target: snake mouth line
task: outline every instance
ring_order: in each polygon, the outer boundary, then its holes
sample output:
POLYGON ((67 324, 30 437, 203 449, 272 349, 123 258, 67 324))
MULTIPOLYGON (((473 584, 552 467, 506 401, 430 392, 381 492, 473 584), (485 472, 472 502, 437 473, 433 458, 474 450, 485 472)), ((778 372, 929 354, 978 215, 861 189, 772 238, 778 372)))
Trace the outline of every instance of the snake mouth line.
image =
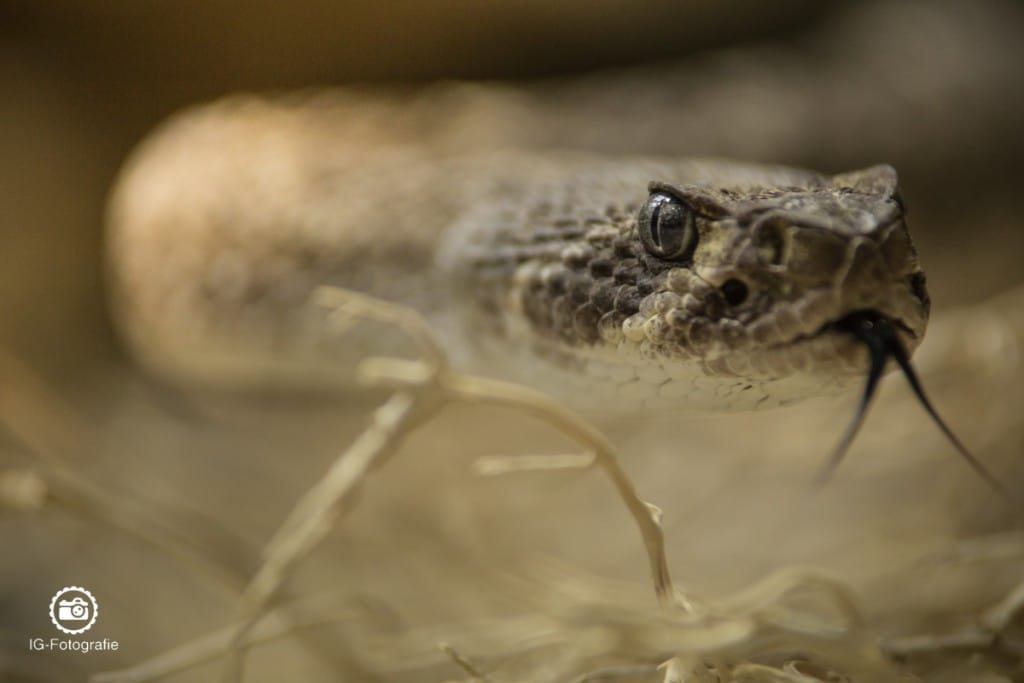
POLYGON ((773 351, 783 350, 803 344, 810 343, 831 335, 837 335, 849 338, 851 328, 855 326, 859 320, 866 318, 886 320, 890 326, 894 328, 916 346, 918 335, 910 326, 901 320, 887 315, 875 309, 864 309, 848 313, 839 318, 827 321, 812 332, 800 334, 782 342, 772 344, 768 348, 773 351))
POLYGON ((884 323, 895 331, 901 332, 912 340, 917 340, 917 335, 910 326, 901 320, 891 317, 880 311, 873 309, 865 309, 852 312, 835 321, 829 322, 822 326, 820 333, 828 331, 835 331, 845 334, 852 334, 856 337, 856 330, 861 328, 867 320, 875 324, 879 321, 884 321, 884 323))

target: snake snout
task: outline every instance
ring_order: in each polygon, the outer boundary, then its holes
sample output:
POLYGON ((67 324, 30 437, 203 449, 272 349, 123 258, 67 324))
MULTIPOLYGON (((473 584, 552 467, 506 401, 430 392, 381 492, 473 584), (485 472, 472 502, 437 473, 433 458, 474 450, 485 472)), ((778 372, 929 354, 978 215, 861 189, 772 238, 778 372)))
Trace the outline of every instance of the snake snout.
POLYGON ((919 343, 924 334, 929 312, 929 300, 924 277, 914 247, 901 223, 878 240, 867 239, 859 240, 851 245, 845 269, 837 272, 837 293, 847 317, 868 310, 892 322, 899 330, 911 350, 919 343))

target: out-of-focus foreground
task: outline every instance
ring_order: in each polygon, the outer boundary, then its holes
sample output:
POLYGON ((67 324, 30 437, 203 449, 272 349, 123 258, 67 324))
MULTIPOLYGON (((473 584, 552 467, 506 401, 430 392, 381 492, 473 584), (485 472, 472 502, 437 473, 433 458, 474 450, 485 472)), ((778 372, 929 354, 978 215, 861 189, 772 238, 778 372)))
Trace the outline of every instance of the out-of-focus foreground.
MULTIPOLYGON (((1023 199, 1019 189, 1024 150, 1024 18, 1010 2, 755 3, 751 2, 512 3, 488 8, 458 1, 360 8, 310 0, 299 7, 260 2, 240 12, 229 3, 158 5, 13 2, 0 6, 0 139, 3 151, 0 298, 0 672, 5 680, 80 680, 87 674, 132 666, 229 625, 245 584, 260 566, 262 549, 296 502, 364 428, 379 393, 341 403, 193 396, 143 377, 122 353, 108 322, 102 280, 102 213, 106 193, 125 154, 157 123, 178 108, 240 89, 275 90, 399 80, 404 116, 381 125, 470 147, 515 146, 669 155, 719 155, 842 170, 884 161, 898 167, 933 299, 933 326, 916 359, 932 398, 954 428, 1013 493, 1024 483, 1024 363, 1023 199), (46 611, 53 592, 65 585, 87 586, 100 602, 101 616, 87 638, 118 640, 117 652, 31 652, 29 638, 57 636, 46 611), (506 85, 412 87, 413 82, 452 77, 541 79, 506 85)), ((1024 565, 1021 519, 961 462, 898 380, 890 377, 862 435, 835 479, 812 496, 808 484, 853 412, 853 395, 764 413, 604 423, 641 495, 662 509, 669 565, 687 593, 712 602, 740 593, 778 569, 801 566, 836 577, 865 623, 854 635, 794 620, 801 602, 748 622, 680 629, 656 607, 641 539, 605 481, 594 471, 529 472, 481 478, 471 465, 479 455, 566 452, 565 439, 526 417, 492 408, 455 405, 418 431, 385 466, 371 473, 355 503, 283 590, 294 620, 312 623, 252 648, 244 680, 441 680, 474 676, 454 661, 461 656, 487 680, 569 681, 599 671, 605 680, 703 680, 704 662, 739 680, 866 680, 860 671, 900 671, 931 681, 1024 680, 1024 565), (769 624, 817 633, 816 648, 837 674, 769 624), (681 678, 656 664, 676 655, 681 678)), ((216 659, 166 680, 212 680, 216 659)))

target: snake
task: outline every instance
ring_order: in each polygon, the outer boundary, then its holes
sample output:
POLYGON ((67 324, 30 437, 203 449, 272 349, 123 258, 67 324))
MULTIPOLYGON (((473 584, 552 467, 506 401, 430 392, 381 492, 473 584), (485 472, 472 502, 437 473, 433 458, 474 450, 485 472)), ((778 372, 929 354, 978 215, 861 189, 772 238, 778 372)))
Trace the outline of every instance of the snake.
POLYGON ((718 411, 768 407, 842 389, 865 372, 864 346, 842 328, 852 316, 868 313, 890 321, 906 350, 914 350, 925 333, 929 304, 925 278, 903 214, 895 169, 882 165, 831 176, 799 169, 731 161, 502 152, 440 156, 410 147, 339 145, 312 150, 321 133, 302 107, 244 98, 202 108, 170 122, 130 161, 112 202, 111 254, 118 320, 138 357, 162 375, 209 384, 315 382, 327 362, 308 297, 317 286, 336 285, 409 305, 423 312, 448 347, 472 367, 537 386, 577 405, 623 402, 629 405, 718 411), (185 177, 176 165, 183 161, 198 170, 185 177))
MULTIPOLYGON (((909 361, 925 335, 930 305, 926 277, 908 228, 895 168, 885 163, 837 173, 719 158, 621 151, 614 140, 595 153, 507 132, 510 117, 528 119, 537 103, 517 90, 468 85, 435 88, 412 100, 350 90, 279 96, 239 95, 187 109, 164 123, 133 151, 115 184, 108 207, 107 253, 113 317, 132 354, 149 372, 180 385, 250 390, 333 389, 347 381, 360 357, 404 351, 393 330, 369 329, 334 340, 323 311, 309 303, 312 292, 325 285, 351 289, 421 311, 456 363, 485 374, 530 384, 582 409, 620 413, 653 410, 699 413, 768 408, 835 393, 867 378, 858 413, 829 461, 836 463, 860 425, 878 380, 893 358, 934 420, 975 468, 992 481, 932 409, 909 361)), ((656 102, 645 87, 614 90, 629 76, 596 81, 603 106, 616 91, 629 100, 658 105, 658 130, 672 132, 674 101, 662 92, 656 102)), ((569 140, 574 119, 559 106, 548 129, 569 140)), ((598 127, 606 138, 615 135, 607 120, 598 127)), ((914 92, 932 98, 927 79, 914 92)), ((687 111, 700 112, 701 97, 687 111)))

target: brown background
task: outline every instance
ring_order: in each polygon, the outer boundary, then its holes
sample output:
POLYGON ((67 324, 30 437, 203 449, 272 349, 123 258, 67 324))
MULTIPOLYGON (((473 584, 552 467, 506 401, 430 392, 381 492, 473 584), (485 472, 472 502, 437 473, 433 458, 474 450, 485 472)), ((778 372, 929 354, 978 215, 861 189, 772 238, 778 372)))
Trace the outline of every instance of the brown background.
MULTIPOLYGON (((337 3, 56 1, 0 3, 0 349, 23 362, 29 379, 0 364, 0 470, 24 468, 44 474, 53 489, 41 512, 0 514, 0 675, 16 680, 80 680, 84 672, 132 664, 227 623, 239 586, 222 586, 199 569, 120 530, 146 512, 195 541, 243 579, 255 569, 260 548, 293 504, 364 424, 365 407, 261 406, 254 415, 192 404, 141 379, 120 350, 106 313, 101 254, 104 198, 125 155, 154 125, 179 108, 238 90, 278 90, 359 82, 409 84, 454 77, 530 80, 768 42, 785 47, 810 35, 845 2, 706 0, 337 3), (95 636, 120 639, 122 652, 93 658, 26 656, 25 633, 52 635, 41 604, 68 582, 92 587, 106 612, 95 636), (92 483, 107 503, 90 500, 55 474, 63 468, 92 483)), ((898 382, 889 382, 850 460, 824 495, 806 497, 806 483, 847 422, 853 398, 719 420, 672 419, 641 427, 630 421, 607 426, 632 457, 626 464, 643 494, 666 510, 670 560, 678 576, 703 593, 730 593, 778 566, 799 563, 824 567, 855 584, 868 615, 887 633, 920 633, 967 622, 1022 576, 1020 548, 1009 541, 966 568, 937 562, 921 570, 914 559, 983 533, 1015 531, 1004 510, 953 454, 898 382)), ((566 444, 533 424, 498 412, 460 408, 419 434, 393 465, 379 472, 358 507, 294 581, 295 595, 335 589, 360 600, 358 624, 391 633, 423 624, 531 610, 552 582, 523 587, 517 582, 538 572, 537 555, 634 582, 647 601, 645 570, 633 528, 598 475, 577 473, 480 481, 469 469, 473 456, 489 452, 556 452, 566 444)), ((956 138, 934 132, 929 147, 875 148, 843 157, 819 159, 824 168, 900 158, 913 225, 939 315, 1007 289, 1024 277, 1022 92, 991 92, 999 117, 956 138)), ((925 377, 956 430, 1011 482, 1024 442, 1020 369, 1012 342, 973 347, 963 363, 925 377)), ((253 680, 393 680, 397 674, 374 677, 344 649, 348 633, 340 626, 256 652, 253 680)), ((976 102, 953 95, 947 111, 920 111, 922 129, 949 113, 984 114, 976 102)), ((1013 3, 982 3, 1005 18, 1005 31, 1024 33, 1013 3)), ((883 24, 871 30, 896 31, 895 44, 946 39, 883 24)), ((402 680, 440 680, 460 673, 442 665, 402 680)), ((214 668, 172 680, 212 680, 214 668)))

